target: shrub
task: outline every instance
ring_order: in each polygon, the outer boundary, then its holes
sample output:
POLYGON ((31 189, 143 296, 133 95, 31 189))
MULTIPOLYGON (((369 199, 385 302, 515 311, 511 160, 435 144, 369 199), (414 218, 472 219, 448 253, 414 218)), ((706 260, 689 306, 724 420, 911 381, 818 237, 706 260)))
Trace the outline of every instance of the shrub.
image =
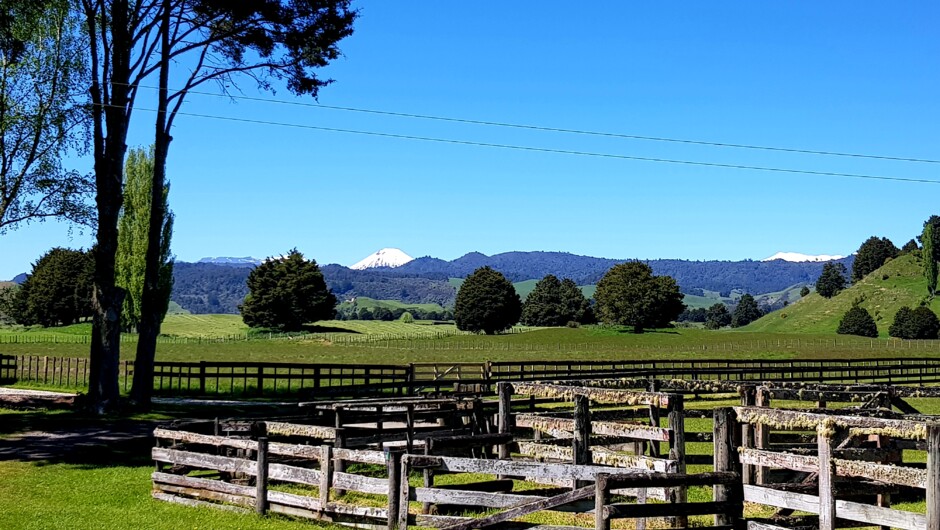
POLYGON ((878 337, 878 331, 874 320, 867 310, 857 305, 855 305, 846 312, 838 326, 837 333, 842 334, 854 335, 868 337, 878 337))
POLYGON ((940 321, 935 313, 926 306, 921 306, 913 310, 908 307, 904 307, 900 308, 896 315, 893 323, 889 329, 889 335, 893 337, 912 340, 921 339, 937 339, 940 332, 940 321))
POLYGON ((403 313, 399 319, 401 322, 406 323, 414 323, 415 320, 413 314, 407 311, 403 313))

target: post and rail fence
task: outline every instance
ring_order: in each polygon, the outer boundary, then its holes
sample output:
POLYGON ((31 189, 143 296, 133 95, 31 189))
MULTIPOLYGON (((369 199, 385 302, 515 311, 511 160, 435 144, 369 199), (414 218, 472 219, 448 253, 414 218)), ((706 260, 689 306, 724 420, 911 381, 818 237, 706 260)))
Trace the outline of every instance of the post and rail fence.
MULTIPOLYGON (((621 378, 702 381, 791 381, 821 383, 873 383, 919 385, 940 382, 940 358, 880 358, 869 359, 767 360, 730 360, 716 359, 672 360, 473 362, 354 365, 338 364, 201 361, 185 362, 155 361, 154 382, 155 393, 174 395, 235 395, 252 396, 295 395, 302 397, 337 396, 361 396, 399 394, 415 395, 430 392, 450 392, 457 386, 492 392, 497 382, 621 378)), ((90 365, 88 358, 0 354, 0 383, 21 382, 68 388, 87 387, 90 365)), ((127 392, 133 379, 134 361, 120 361, 120 385, 127 392)))

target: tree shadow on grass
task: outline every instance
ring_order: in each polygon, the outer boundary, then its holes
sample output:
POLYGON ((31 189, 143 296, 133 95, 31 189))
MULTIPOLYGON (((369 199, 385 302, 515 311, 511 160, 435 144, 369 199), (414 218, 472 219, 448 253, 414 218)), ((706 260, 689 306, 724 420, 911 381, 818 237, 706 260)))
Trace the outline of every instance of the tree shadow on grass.
POLYGON ((361 332, 339 327, 331 326, 324 326, 313 324, 303 326, 304 333, 334 333, 357 334, 361 334, 361 332))
POLYGON ((82 413, 57 411, 35 411, 22 413, 0 413, 0 461, 22 461, 46 464, 64 463, 92 467, 125 466, 136 466, 147 465, 150 461, 150 449, 153 445, 152 431, 160 422, 150 420, 104 419, 82 413))

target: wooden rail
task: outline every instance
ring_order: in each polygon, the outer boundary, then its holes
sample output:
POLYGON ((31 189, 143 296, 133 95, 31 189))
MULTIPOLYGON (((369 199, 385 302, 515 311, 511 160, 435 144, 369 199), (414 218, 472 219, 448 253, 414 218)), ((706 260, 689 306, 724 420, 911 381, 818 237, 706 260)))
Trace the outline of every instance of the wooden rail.
MULTIPOLYGON (((685 382, 686 392, 706 393, 727 390, 728 383, 773 381, 811 383, 836 383, 921 384, 940 382, 940 358, 888 358, 883 359, 771 360, 758 361, 701 359, 682 361, 550 361, 455 363, 413 363, 406 365, 348 365, 301 363, 201 362, 155 362, 155 385, 157 394, 239 395, 297 394, 303 396, 373 396, 393 394, 416 394, 428 391, 453 391, 455 384, 485 392, 501 381, 576 381, 617 378, 622 386, 652 379, 685 382)), ((62 387, 83 387, 88 385, 89 364, 87 358, 66 358, 46 356, 0 356, 0 381, 27 381, 62 387)), ((128 390, 133 377, 133 361, 120 361, 120 381, 123 389, 128 390)), ((671 382, 672 387, 679 391, 680 382, 671 382)))

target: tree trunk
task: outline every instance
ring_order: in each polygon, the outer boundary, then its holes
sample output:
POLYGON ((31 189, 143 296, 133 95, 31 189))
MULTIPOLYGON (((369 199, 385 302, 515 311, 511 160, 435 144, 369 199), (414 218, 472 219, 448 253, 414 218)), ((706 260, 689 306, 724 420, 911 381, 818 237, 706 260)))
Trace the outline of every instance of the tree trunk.
POLYGON ((160 331, 164 293, 160 289, 159 282, 162 265, 161 255, 164 218, 166 214, 164 196, 166 164, 170 139, 167 122, 168 96, 170 0, 164 0, 160 32, 161 40, 161 54, 157 111, 155 129, 154 170, 152 178, 147 250, 145 257, 144 283, 141 300, 141 317, 138 329, 139 334, 135 362, 135 367, 131 397, 138 409, 149 410, 153 391, 153 377, 157 338, 160 331))
MULTIPOLYGON (((125 108, 128 103, 128 83, 130 75, 130 44, 132 40, 127 26, 128 0, 114 0, 110 7, 111 46, 102 52, 110 55, 110 69, 103 67, 94 73, 107 81, 109 97, 103 96, 97 77, 91 89, 95 115, 95 136, 104 141, 96 142, 95 158, 96 201, 98 218, 93 297, 93 326, 90 352, 89 405, 95 412, 103 413, 116 408, 119 400, 120 318, 125 291, 115 285, 115 259, 118 241, 117 220, 123 200, 123 169, 128 118, 125 108), (102 115, 106 129, 102 127, 102 115)), ((97 39, 96 26, 90 24, 90 39, 97 39)))

